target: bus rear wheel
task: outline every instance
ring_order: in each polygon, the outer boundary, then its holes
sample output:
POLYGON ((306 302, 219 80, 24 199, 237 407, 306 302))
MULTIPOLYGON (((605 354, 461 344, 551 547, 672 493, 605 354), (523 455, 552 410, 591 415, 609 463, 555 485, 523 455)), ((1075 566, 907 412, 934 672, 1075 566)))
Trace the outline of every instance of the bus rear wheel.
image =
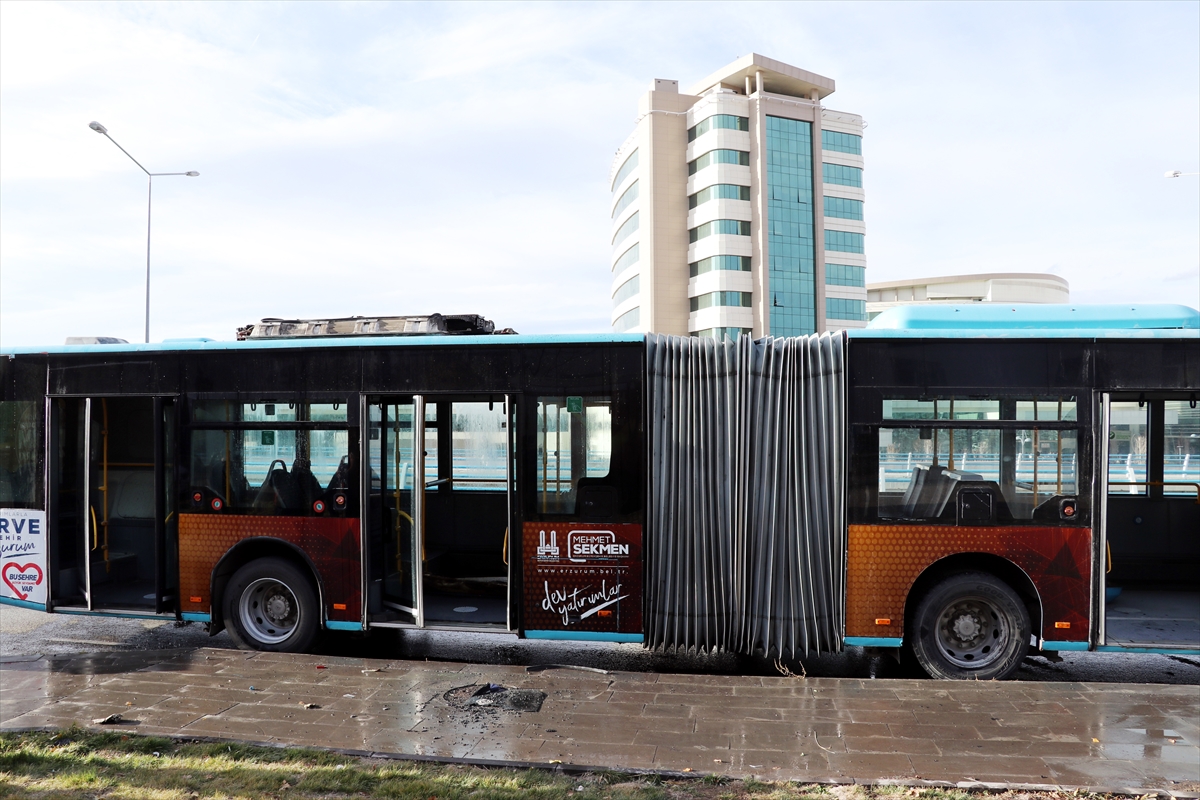
POLYGON ((982 572, 964 572, 944 578, 922 597, 913 616, 910 646, 917 663, 930 677, 942 679, 961 679, 996 680, 1008 678, 1017 671, 1027 652, 1031 633, 1029 615, 1021 599, 1011 587, 991 574, 982 572))
POLYGON ((236 644, 243 649, 279 652, 303 652, 312 644, 318 631, 318 604, 315 591, 307 575, 287 560, 276 558, 260 558, 246 564, 237 570, 227 586, 224 599, 224 616, 226 629, 236 644))

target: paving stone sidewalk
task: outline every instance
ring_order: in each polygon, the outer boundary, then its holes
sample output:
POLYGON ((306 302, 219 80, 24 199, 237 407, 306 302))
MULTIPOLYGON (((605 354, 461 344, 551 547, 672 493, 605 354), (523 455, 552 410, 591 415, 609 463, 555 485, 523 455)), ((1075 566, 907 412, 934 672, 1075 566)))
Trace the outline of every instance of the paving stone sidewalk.
POLYGON ((0 663, 0 729, 9 730, 84 725, 115 713, 125 717, 119 728, 142 734, 226 739, 493 763, 551 765, 698 773, 818 782, 934 782, 1172 792, 1193 797, 1200 788, 1200 690, 1195 686, 1059 683, 940 683, 928 681, 658 674, 256 653, 205 648, 65 657, 15 657, 0 663), (507 692, 471 693, 487 685, 546 693, 539 711, 504 709, 507 692))

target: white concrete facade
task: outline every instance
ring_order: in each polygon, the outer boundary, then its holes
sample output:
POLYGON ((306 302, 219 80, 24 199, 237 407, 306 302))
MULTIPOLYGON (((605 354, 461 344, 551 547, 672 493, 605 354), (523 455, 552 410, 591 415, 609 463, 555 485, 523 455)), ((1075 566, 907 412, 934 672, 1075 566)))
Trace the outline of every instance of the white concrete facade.
POLYGON ((1070 303, 1069 283, 1063 278, 1049 273, 984 273, 924 278, 867 284, 867 313, 872 319, 885 310, 900 305, 940 303, 1011 303, 1015 304, 1070 303))
POLYGON ((842 232, 860 248, 866 232, 864 220, 825 215, 826 197, 852 201, 833 208, 863 208, 863 187, 824 182, 824 164, 863 169, 862 154, 823 148, 822 129, 848 134, 860 143, 865 125, 858 115, 826 109, 822 101, 835 90, 834 80, 753 53, 735 61, 681 93, 677 81, 656 79, 641 99, 634 130, 615 154, 611 170, 610 239, 637 213, 639 230, 612 244, 613 330, 718 335, 726 329, 746 330, 757 336, 795 332, 772 330, 772 307, 779 309, 781 288, 772 283, 769 216, 767 116, 808 123, 811 134, 811 201, 804 213, 811 214, 811 257, 797 257, 788 303, 805 305, 811 331, 833 330, 866 325, 865 253, 825 250, 825 231, 842 232), (613 214, 636 181, 637 196, 613 214), (826 281, 827 262, 841 276, 834 284, 826 281), (827 310, 853 309, 846 318, 826 315, 827 310), (638 293, 628 298, 631 277, 638 276, 638 293), (629 248, 637 242, 637 260, 629 260, 629 248))

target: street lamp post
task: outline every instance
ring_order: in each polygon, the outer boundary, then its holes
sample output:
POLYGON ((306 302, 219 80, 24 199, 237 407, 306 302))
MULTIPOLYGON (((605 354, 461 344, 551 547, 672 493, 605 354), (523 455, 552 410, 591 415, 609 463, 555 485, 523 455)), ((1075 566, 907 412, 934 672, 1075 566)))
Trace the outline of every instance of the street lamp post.
POLYGON ((148 176, 147 219, 146 287, 145 308, 145 342, 149 344, 150 336, 149 320, 150 316, 150 258, 152 181, 153 177, 170 176, 182 176, 195 177, 200 174, 196 171, 192 171, 173 173, 151 173, 109 135, 107 130, 100 122, 92 121, 88 126, 93 130, 105 136, 137 165, 148 176))

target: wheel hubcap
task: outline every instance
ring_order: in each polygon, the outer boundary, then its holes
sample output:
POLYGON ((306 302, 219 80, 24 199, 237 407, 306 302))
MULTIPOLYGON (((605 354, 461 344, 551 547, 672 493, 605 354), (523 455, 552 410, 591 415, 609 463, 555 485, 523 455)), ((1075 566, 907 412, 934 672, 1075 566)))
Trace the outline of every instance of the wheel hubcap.
POLYGON ((947 605, 939 615, 937 626, 937 645, 942 655, 956 666, 967 669, 977 669, 987 666, 1003 656, 1007 648, 1011 634, 1004 616, 986 599, 975 597, 956 599, 947 605))
POLYGON ((239 603, 239 616, 244 630, 259 642, 267 644, 278 644, 291 636, 299 623, 299 606, 294 593, 286 584, 271 578, 262 578, 251 583, 242 594, 239 603))

